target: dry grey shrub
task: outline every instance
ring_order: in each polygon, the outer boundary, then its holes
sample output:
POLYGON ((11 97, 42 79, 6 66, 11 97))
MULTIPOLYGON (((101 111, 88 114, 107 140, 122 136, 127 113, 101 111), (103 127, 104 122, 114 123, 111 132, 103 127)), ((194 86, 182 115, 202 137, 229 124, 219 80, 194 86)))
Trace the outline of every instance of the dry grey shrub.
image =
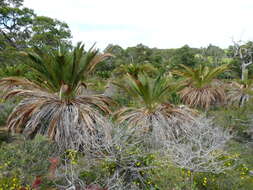
POLYGON ((150 125, 152 129, 148 135, 153 145, 155 144, 159 146, 160 146, 161 142, 166 141, 172 141, 180 136, 186 132, 184 127, 185 123, 191 123, 194 121, 194 117, 188 113, 188 114, 185 113, 186 117, 172 117, 164 117, 164 115, 158 112, 153 115, 152 115, 148 118, 146 118, 146 125, 150 125))
POLYGON ((150 145, 160 147, 162 142, 168 140, 172 140, 180 135, 185 132, 181 126, 185 123, 189 123, 193 122, 198 114, 195 110, 191 109, 186 106, 179 106, 175 109, 169 110, 163 109, 168 105, 162 105, 155 111, 151 113, 147 113, 141 109, 137 112, 138 111, 133 111, 133 113, 128 113, 130 117, 134 117, 134 120, 131 118, 128 120, 123 119, 125 124, 130 128, 135 128, 134 133, 139 136, 143 137, 151 143, 150 145))
POLYGON ((152 150, 148 150, 145 146, 145 138, 136 135, 134 129, 129 128, 125 127, 117 127, 114 131, 113 137, 111 142, 105 146, 105 151, 106 153, 102 159, 105 159, 107 163, 114 163, 116 167, 115 166, 115 170, 111 176, 108 176, 107 182, 107 186, 110 189, 117 189, 121 186, 125 188, 122 189, 137 189, 132 182, 138 180, 145 187, 145 177, 142 173, 154 167, 152 164, 148 165, 143 165, 142 160, 146 158, 148 155, 152 154, 152 150), (137 164, 140 163, 140 165, 137 164))
POLYGON ((55 172, 55 179, 57 179, 55 182, 55 186, 60 189, 67 190, 71 190, 84 189, 86 185, 85 184, 79 177, 80 171, 80 166, 75 164, 65 157, 62 161, 65 164, 61 164, 57 169, 55 172))
POLYGON ((57 186, 64 189, 82 187, 84 188, 90 185, 85 181, 80 180, 79 176, 82 171, 92 171, 97 170, 93 168, 100 168, 97 172, 103 172, 101 169, 100 167, 104 167, 106 173, 97 175, 97 178, 91 183, 95 184, 99 184, 104 187, 108 188, 108 190, 136 190, 141 189, 133 182, 138 181, 142 187, 142 189, 146 187, 146 178, 147 174, 143 174, 147 171, 157 166, 151 164, 147 165, 143 164, 142 161, 153 153, 152 150, 145 147, 145 143, 146 139, 139 136, 135 134, 135 129, 124 126, 115 126, 112 131, 111 139, 102 143, 95 143, 88 146, 83 149, 84 156, 79 157, 76 165, 66 160, 64 165, 57 169, 57 178, 64 179, 65 183, 64 185, 57 184, 57 186), (106 169, 106 165, 108 168, 106 169))
POLYGON ((185 132, 172 140, 167 140, 163 142, 166 154, 169 154, 173 163, 179 167, 189 170, 193 172, 205 172, 220 173, 233 167, 226 165, 230 159, 228 155, 225 150, 226 144, 232 136, 226 131, 214 125, 212 120, 204 117, 200 117, 191 123, 184 123, 180 128, 185 132))
MULTIPOLYGON (((103 160, 107 164, 114 166, 113 172, 104 179, 105 186, 111 190, 115 190, 119 189, 123 190, 132 189, 140 189, 132 182, 139 181, 145 188, 145 175, 142 174, 146 171, 151 169, 155 167, 154 165, 144 165, 141 163, 143 159, 147 158, 149 155, 153 154, 153 150, 146 147, 147 135, 142 137, 136 134, 136 129, 125 126, 114 126, 111 140, 99 147, 96 147, 96 153, 94 152, 91 154, 88 160, 92 161, 92 158, 99 161, 103 160), (137 164, 140 163, 140 165, 137 164)), ((97 163, 95 162, 89 164, 97 163)))
MULTIPOLYGON (((78 150, 81 146, 84 148, 95 144, 99 142, 104 141, 110 137, 111 124, 108 120, 96 111, 94 111, 87 113, 92 120, 88 124, 93 127, 93 129, 89 128, 83 120, 85 118, 80 115, 79 109, 74 105, 67 105, 65 106, 61 105, 60 108, 57 105, 53 106, 52 105, 44 106, 41 111, 34 114, 27 124, 25 129, 23 133, 27 134, 30 128, 37 125, 41 125, 40 118, 43 118, 44 121, 49 121, 53 120, 54 113, 58 113, 57 116, 59 117, 57 123, 58 127, 56 128, 55 139, 58 145, 61 150, 72 149, 78 150)), ((45 134, 49 130, 46 123, 44 127, 40 127, 37 133, 41 134, 45 134)))

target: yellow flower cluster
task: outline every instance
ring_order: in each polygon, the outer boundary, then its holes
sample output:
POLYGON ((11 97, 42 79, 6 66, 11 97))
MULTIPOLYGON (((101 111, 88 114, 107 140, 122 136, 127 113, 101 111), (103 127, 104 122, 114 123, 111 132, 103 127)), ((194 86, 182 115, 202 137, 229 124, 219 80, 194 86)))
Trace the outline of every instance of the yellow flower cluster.
POLYGON ((2 181, 4 182, 0 182, 0 190, 16 190, 21 188, 21 183, 19 179, 20 178, 14 177, 7 180, 2 181))
POLYGON ((68 150, 67 151, 67 156, 71 163, 71 164, 76 165, 77 165, 77 154, 78 152, 76 150, 70 149, 68 150))
POLYGON ((4 169, 8 167, 9 165, 10 167, 11 162, 9 161, 7 162, 3 163, 5 164, 0 165, 0 169, 4 169))
POLYGON ((241 169, 240 167, 240 176, 241 174, 240 178, 243 179, 246 177, 247 177, 248 171, 249 173, 249 168, 245 166, 247 165, 243 164, 242 167, 241 169))
POLYGON ((203 186, 205 186, 207 185, 207 177, 204 177, 203 180, 203 184, 202 182, 203 186))

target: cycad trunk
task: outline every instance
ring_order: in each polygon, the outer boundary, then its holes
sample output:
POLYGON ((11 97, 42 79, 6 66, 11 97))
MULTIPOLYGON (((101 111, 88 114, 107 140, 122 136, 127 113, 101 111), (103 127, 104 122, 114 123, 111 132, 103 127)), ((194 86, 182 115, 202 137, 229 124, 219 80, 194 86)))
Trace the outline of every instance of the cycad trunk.
MULTIPOLYGON (((248 65, 247 63, 243 63, 241 67, 242 67, 241 76, 241 80, 243 81, 247 81, 248 79, 248 71, 247 67, 248 65)), ((242 95, 244 96, 241 96, 239 103, 239 107, 245 106, 244 105, 244 103, 248 100, 248 96, 246 95, 242 95)))
POLYGON ((248 79, 248 73, 247 64, 243 63, 242 66, 241 80, 244 81, 248 79))

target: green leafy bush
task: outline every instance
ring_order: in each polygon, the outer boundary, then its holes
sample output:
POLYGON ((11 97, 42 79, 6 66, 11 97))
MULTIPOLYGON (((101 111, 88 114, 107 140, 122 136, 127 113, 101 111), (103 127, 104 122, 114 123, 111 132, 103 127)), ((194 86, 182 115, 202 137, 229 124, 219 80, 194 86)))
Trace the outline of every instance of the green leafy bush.
POLYGON ((0 151, 0 174, 2 178, 10 176, 14 177, 15 176, 20 179, 22 184, 31 184, 36 176, 44 176, 48 174, 48 170, 50 165, 49 158, 55 156, 56 152, 56 146, 44 137, 40 136, 36 136, 35 140, 27 140, 21 139, 17 140, 17 142, 9 144, 5 144, 1 146, 0 151))
POLYGON ((8 101, 4 102, 1 98, 0 101, 1 102, 0 105, 0 126, 4 126, 9 115, 12 111, 15 106, 15 102, 12 100, 13 101, 8 101))
POLYGON ((253 122, 252 117, 253 111, 253 107, 251 103, 248 104, 243 107, 236 107, 232 106, 223 108, 220 108, 209 113, 210 116, 213 117, 216 124, 222 127, 230 130, 238 140, 248 139, 251 137, 250 136, 249 132, 253 122))

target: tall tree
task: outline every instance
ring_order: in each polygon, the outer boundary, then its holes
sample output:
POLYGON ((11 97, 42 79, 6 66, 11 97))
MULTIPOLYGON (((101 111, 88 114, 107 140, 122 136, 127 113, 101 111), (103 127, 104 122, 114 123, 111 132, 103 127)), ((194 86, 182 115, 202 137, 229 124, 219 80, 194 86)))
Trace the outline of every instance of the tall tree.
POLYGON ((57 42, 65 43, 70 45, 69 41, 71 34, 67 24, 50 18, 46 17, 37 16, 34 11, 30 9, 23 6, 23 0, 0 0, 0 38, 1 42, 0 49, 0 62, 7 64, 14 64, 19 63, 21 59, 16 53, 18 51, 23 50, 32 46, 40 47, 44 45, 51 46, 55 48, 58 44, 57 42))
POLYGON ((142 44, 138 44, 138 45, 134 47, 130 47, 126 49, 126 54, 128 58, 128 62, 134 62, 138 63, 151 62, 150 57, 152 54, 152 50, 148 47, 142 44))
POLYGON ((69 40, 71 37, 71 33, 69 28, 67 24, 58 20, 43 16, 38 16, 33 19, 32 28, 32 35, 29 43, 30 45, 39 47, 46 46, 57 47, 59 43, 64 43, 68 45, 72 44, 69 40))
POLYGON ((14 0, 16 1, 10 0, 2 0, 0 10, 0 34, 4 40, 4 43, 18 49, 22 49, 27 46, 25 42, 30 38, 31 32, 32 23, 35 16, 33 10, 27 8, 22 5, 23 1, 21 0, 14 0))

